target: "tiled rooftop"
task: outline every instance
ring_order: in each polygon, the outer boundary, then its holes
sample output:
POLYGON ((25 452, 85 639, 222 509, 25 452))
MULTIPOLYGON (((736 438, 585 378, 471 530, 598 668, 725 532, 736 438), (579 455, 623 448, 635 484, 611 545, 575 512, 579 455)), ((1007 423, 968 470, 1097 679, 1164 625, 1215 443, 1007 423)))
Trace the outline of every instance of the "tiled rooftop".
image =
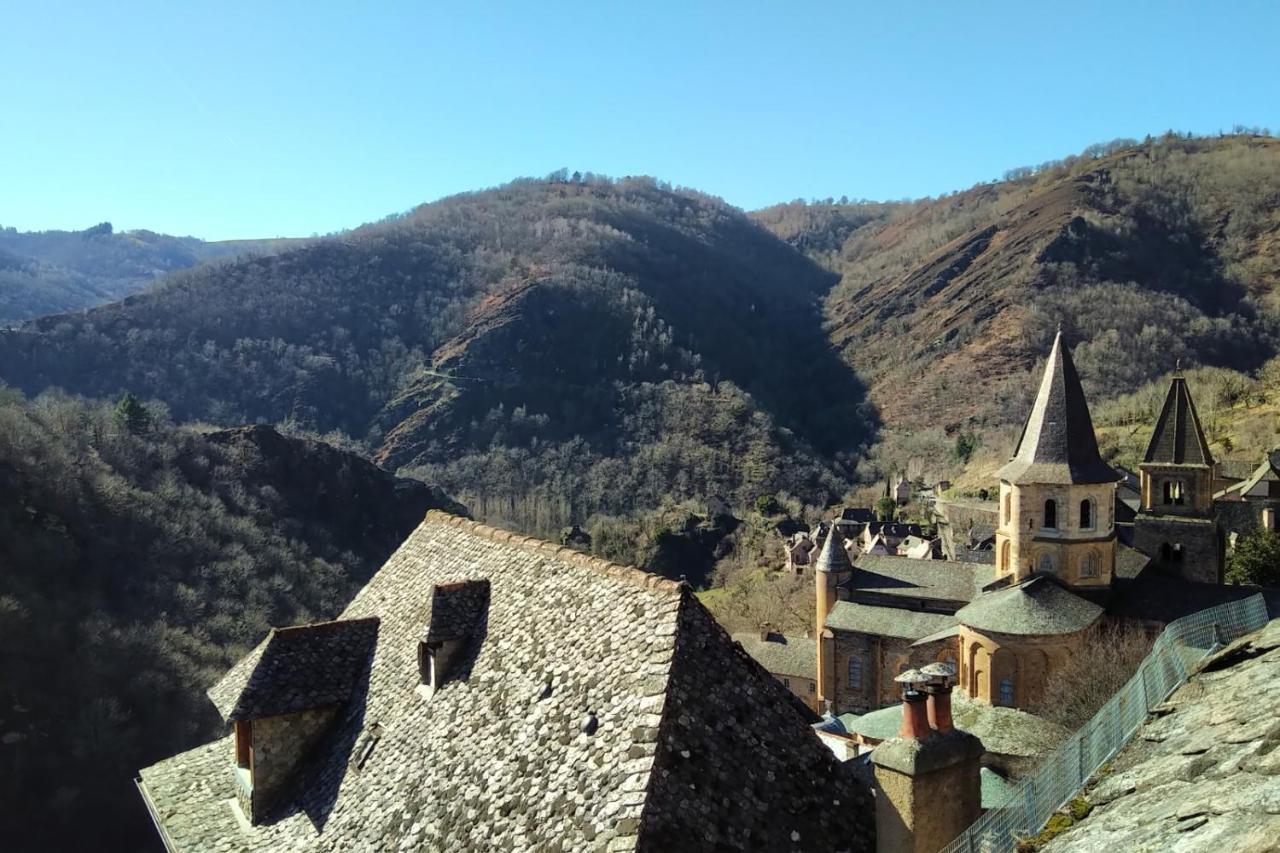
POLYGON ((921 560, 896 556, 860 555, 854 562, 855 567, 850 587, 856 597, 858 591, 917 600, 921 599, 962 604, 971 601, 983 586, 995 578, 994 565, 938 560, 921 560))
POLYGON ((349 605, 342 618, 379 620, 368 678, 339 712, 336 724, 299 771, 290 794, 274 815, 253 826, 236 817, 230 737, 173 757, 141 771, 140 786, 173 846, 179 851, 868 850, 874 845, 873 811, 868 793, 842 769, 796 709, 792 694, 731 641, 684 585, 434 511, 349 605), (478 627, 464 677, 448 681, 427 700, 418 691, 417 646, 429 621, 432 587, 482 578, 491 582, 487 614, 478 627), (358 768, 350 759, 363 754, 375 722, 381 735, 358 768), (581 730, 588 711, 599 722, 592 735, 581 730))
POLYGON ((977 631, 1030 636, 1068 634, 1083 630, 1093 624, 1104 611, 1101 607, 1078 596, 1046 577, 1035 576, 1005 589, 985 593, 956 613, 956 620, 964 625, 977 631))
POLYGON ((921 612, 891 607, 867 605, 849 601, 838 601, 827 616, 825 626, 837 630, 916 640, 954 626, 957 622, 953 616, 935 613, 921 612))
POLYGON ((733 634, 733 639, 742 644, 743 648, 768 671, 777 675, 788 675, 812 679, 816 677, 816 641, 811 638, 793 637, 771 632, 766 640, 758 633, 733 634))

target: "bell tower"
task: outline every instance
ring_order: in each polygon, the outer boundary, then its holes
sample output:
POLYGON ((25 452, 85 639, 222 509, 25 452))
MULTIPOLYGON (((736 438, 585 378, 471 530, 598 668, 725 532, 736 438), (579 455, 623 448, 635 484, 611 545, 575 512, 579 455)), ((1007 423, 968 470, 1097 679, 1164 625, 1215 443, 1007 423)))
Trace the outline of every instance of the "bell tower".
POLYGON ((1214 518, 1212 489, 1214 462, 1185 379, 1179 370, 1173 378, 1139 470, 1141 497, 1141 507, 1135 523, 1135 544, 1162 570, 1187 579, 1215 583, 1221 581, 1223 566, 1220 538, 1214 518))
POLYGON ((1118 474, 1102 460, 1081 383, 1059 326, 1032 409, 1027 417, 1013 458, 999 471, 1000 487, 996 541, 996 574, 1019 582, 1034 573, 1052 575, 1072 587, 1108 587, 1114 571, 1115 549, 1114 503, 1118 474))

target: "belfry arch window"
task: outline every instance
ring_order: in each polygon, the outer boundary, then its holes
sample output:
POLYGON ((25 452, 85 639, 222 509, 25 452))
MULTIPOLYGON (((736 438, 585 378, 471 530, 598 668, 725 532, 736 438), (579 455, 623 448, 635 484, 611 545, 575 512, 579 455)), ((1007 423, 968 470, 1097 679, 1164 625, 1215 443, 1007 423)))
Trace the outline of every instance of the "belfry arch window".
POLYGON ((1013 707, 1015 700, 1014 683, 1012 679, 1006 677, 999 680, 999 696, 998 701, 1000 705, 1007 707, 1013 707))
POLYGON ((1001 544, 1000 561, 1000 569, 1007 572, 1012 570, 1011 561, 1011 544, 1007 539, 1001 544))
POLYGON ((1041 555, 1039 563, 1039 571, 1044 574, 1053 574, 1055 571, 1055 562, 1052 554, 1047 552, 1041 555))
POLYGON ((1099 572, 1099 557, 1097 551, 1090 551, 1082 557, 1080 565, 1079 574, 1081 578, 1094 578, 1098 576, 1099 572))
POLYGON ((1050 499, 1045 501, 1044 508, 1044 521, 1043 526, 1050 529, 1057 528, 1056 507, 1056 500, 1050 499))
POLYGON ((1163 497, 1165 505, 1183 505, 1185 501, 1184 488, 1183 482, 1178 479, 1173 479, 1164 481, 1163 488, 1163 497))
POLYGON ((1011 492, 1006 492, 1003 497, 1003 521, 1006 526, 1011 522, 1011 492))
POLYGON ((1081 501, 1079 511, 1079 523, 1080 529, 1085 530, 1093 529, 1095 521, 1094 505, 1092 499, 1087 498, 1081 501))

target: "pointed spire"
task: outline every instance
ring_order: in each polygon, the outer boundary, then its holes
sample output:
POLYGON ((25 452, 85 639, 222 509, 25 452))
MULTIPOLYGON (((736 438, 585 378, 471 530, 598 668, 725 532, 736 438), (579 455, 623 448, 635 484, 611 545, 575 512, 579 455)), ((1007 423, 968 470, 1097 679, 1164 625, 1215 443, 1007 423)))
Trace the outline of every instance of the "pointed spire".
POLYGON ((1012 483, 1077 484, 1115 482, 1120 476, 1101 459, 1087 403, 1079 377, 1059 326, 1033 407, 1024 425, 1014 457, 998 473, 999 478, 1012 483))
POLYGON ((1144 463, 1212 466, 1214 461, 1196 411, 1186 380, 1179 371, 1173 378, 1143 460, 1144 463))
POLYGON ((822 549, 815 563, 815 571, 827 573, 851 572, 853 568, 852 562, 844 545, 843 537, 836 525, 832 523, 822 549))

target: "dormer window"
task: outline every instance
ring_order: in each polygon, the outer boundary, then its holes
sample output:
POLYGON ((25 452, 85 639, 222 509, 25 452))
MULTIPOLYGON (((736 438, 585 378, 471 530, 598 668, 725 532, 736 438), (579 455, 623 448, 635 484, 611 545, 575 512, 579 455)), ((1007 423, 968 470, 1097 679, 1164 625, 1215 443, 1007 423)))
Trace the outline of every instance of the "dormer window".
POLYGON ((474 641, 483 634, 487 620, 490 586, 488 580, 479 579, 432 586, 431 592, 431 607, 425 630, 418 647, 419 690, 428 698, 450 679, 458 675, 460 666, 474 649, 474 641))

